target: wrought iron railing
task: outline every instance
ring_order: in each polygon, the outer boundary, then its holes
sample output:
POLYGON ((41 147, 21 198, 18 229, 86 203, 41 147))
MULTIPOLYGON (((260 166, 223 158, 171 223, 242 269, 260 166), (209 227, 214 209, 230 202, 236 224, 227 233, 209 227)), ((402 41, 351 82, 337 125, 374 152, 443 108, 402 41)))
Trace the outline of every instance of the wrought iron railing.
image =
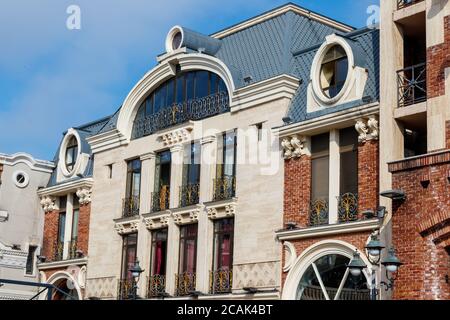
POLYGON ((175 276, 175 292, 176 296, 186 296, 190 294, 194 291, 195 291, 196 285, 196 274, 194 273, 189 273, 185 272, 187 273, 177 274, 175 276))
POLYGON ((210 274, 210 290, 209 288, 210 294, 222 294, 231 293, 232 291, 232 271, 230 270, 217 270, 215 271, 211 271, 210 274))
POLYGON ((343 223, 350 222, 358 220, 358 195, 350 193, 346 193, 338 198, 338 218, 340 223, 343 223))
POLYGON ((64 258, 64 242, 57 240, 56 240, 54 244, 53 257, 53 261, 62 261, 64 258))
POLYGON ((165 185, 161 187, 159 191, 155 192, 152 193, 152 209, 151 207, 152 212, 158 212, 168 210, 170 205, 170 186, 166 185, 165 185))
POLYGON ((409 6, 413 5, 420 2, 424 1, 425 0, 397 0, 397 6, 398 10, 402 9, 409 6))
POLYGON ((177 104, 167 107, 156 113, 143 118, 137 119, 134 121, 133 134, 134 139, 153 134, 153 133, 166 128, 192 120, 199 120, 230 111, 229 102, 229 98, 227 92, 219 92, 219 93, 177 104))
POLYGON ((397 71, 398 93, 398 107, 403 107, 426 101, 427 97, 427 76, 426 69, 427 67, 425 63, 422 63, 397 71))
POLYGON ((329 220, 328 201, 324 199, 316 199, 310 202, 310 208, 309 225, 312 226, 317 226, 329 224, 329 220))
POLYGON ((153 298, 158 297, 162 294, 165 293, 166 285, 166 276, 164 275, 154 275, 149 277, 148 281, 147 298, 153 298))
POLYGON ((139 215, 140 200, 140 196, 132 196, 127 198, 123 199, 123 217, 125 218, 139 215))
POLYGON ((180 187, 180 208, 185 207, 197 204, 199 203, 199 198, 200 184, 196 183, 198 184, 188 184, 180 187))
POLYGON ((234 176, 225 176, 218 178, 214 179, 214 201, 218 201, 231 199, 235 196, 236 182, 236 177, 234 176))
POLYGON ((69 242, 69 254, 68 258, 70 259, 74 259, 78 258, 78 243, 77 239, 73 239, 73 240, 69 242))
POLYGON ((129 279, 122 279, 118 281, 118 290, 117 299, 120 300, 128 300, 132 298, 133 290, 133 280, 129 279))

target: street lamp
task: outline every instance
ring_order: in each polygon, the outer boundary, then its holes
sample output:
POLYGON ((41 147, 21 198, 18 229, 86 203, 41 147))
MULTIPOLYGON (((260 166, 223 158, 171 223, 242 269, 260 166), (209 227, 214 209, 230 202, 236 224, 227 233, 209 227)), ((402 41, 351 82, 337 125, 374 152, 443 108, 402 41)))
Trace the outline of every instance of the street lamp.
POLYGON ((128 270, 131 272, 133 279, 133 289, 132 287, 133 295, 133 300, 136 300, 137 298, 137 291, 138 287, 137 284, 139 281, 140 275, 145 271, 140 267, 139 262, 139 260, 136 260, 135 264, 128 270))
MULTIPOLYGON (((398 258, 395 253, 395 248, 390 248, 387 258, 381 261, 381 265, 385 266, 386 272, 386 278, 389 282, 381 282, 379 286, 384 285, 387 292, 394 287, 394 283, 397 278, 391 275, 398 271, 398 269, 403 263, 398 258)), ((367 250, 369 262, 374 266, 380 266, 380 263, 382 251, 385 247, 381 243, 377 234, 372 234, 370 242, 364 247, 367 250)), ((360 257, 360 253, 356 250, 353 258, 348 265, 349 270, 353 277, 359 277, 363 269, 367 267, 360 257)), ((375 300, 379 293, 379 291, 376 285, 376 279, 375 272, 372 268, 372 277, 371 300, 375 300)))

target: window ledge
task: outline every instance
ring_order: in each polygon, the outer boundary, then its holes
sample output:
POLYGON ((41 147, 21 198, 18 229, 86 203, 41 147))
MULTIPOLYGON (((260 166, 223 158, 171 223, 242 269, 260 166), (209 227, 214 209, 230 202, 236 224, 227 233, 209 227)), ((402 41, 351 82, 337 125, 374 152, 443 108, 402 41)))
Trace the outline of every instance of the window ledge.
POLYGON ((370 219, 356 222, 337 224, 327 225, 316 227, 301 229, 282 231, 277 232, 276 235, 277 239, 281 241, 295 240, 299 239, 319 237, 333 235, 337 234, 352 233, 364 231, 369 231, 380 228, 380 219, 370 219))
POLYGON ((37 264, 37 266, 39 270, 44 270, 62 267, 65 267, 73 265, 86 265, 88 260, 87 257, 83 257, 85 258, 77 259, 67 260, 51 262, 46 262, 37 264))

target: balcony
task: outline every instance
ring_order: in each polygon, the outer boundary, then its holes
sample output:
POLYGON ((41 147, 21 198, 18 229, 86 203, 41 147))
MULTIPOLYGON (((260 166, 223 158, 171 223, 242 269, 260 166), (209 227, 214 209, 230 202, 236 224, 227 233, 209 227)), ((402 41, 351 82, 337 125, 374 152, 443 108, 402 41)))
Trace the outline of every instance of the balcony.
POLYGON ((397 0, 397 8, 398 10, 411 6, 420 2, 422 2, 425 0, 397 0))
POLYGON ((134 196, 123 199, 123 218, 133 217, 139 215, 140 200, 140 196, 134 196))
POLYGON ((210 286, 209 293, 212 294, 227 294, 232 292, 232 271, 230 270, 219 270, 215 271, 211 271, 210 274, 210 286))
POLYGON ((122 279, 118 281, 118 288, 117 299, 120 300, 128 300, 131 298, 133 291, 133 280, 126 279, 122 279))
POLYGON ((166 285, 166 276, 164 275, 154 275, 149 277, 148 282, 147 294, 147 298, 155 298, 160 296, 165 293, 166 285))
POLYGON ((423 102, 427 100, 427 83, 426 64, 422 63, 397 71, 398 93, 398 106, 399 108, 408 106, 423 102))
POLYGON ((329 220, 328 201, 324 199, 318 199, 311 201, 310 206, 309 226, 313 227, 318 226, 329 224, 329 220))
POLYGON ((338 198, 338 217, 339 223, 346 223, 356 221, 358 220, 358 195, 350 193, 346 193, 338 198))
POLYGON ((225 176, 223 177, 214 179, 214 201, 219 201, 232 199, 235 195, 236 183, 236 177, 234 176, 225 176))
POLYGON ((73 240, 69 242, 69 252, 68 259, 72 260, 74 259, 81 258, 82 254, 78 247, 78 241, 77 239, 73 239, 73 240))
POLYGON ((189 121, 194 121, 221 114, 229 111, 230 110, 228 93, 224 92, 220 92, 202 98, 190 100, 186 102, 172 105, 171 107, 165 108, 154 114, 134 121, 133 138, 135 139, 150 135, 158 131, 189 121))
POLYGON ((199 198, 200 184, 198 183, 196 184, 191 184, 185 185, 180 187, 180 203, 179 207, 182 208, 198 204, 199 202, 199 198))
POLYGON ((64 257, 64 242, 58 241, 57 239, 54 244, 53 257, 53 261, 63 261, 64 257))
POLYGON ((157 212, 161 212, 169 209, 170 203, 170 186, 165 185, 161 187, 159 191, 155 192, 152 193, 152 205, 151 210, 153 213, 157 212))
POLYGON ((174 294, 177 296, 186 296, 190 295, 194 290, 195 292, 196 284, 196 274, 194 273, 189 273, 185 272, 187 273, 178 274, 176 275, 175 284, 176 293, 174 294))

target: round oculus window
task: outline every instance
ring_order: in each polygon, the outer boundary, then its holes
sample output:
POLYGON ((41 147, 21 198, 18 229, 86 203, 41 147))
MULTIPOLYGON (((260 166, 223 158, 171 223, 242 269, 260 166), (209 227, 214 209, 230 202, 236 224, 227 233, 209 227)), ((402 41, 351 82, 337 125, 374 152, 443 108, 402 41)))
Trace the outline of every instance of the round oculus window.
POLYGON ((179 31, 175 33, 172 38, 172 49, 175 50, 179 49, 181 47, 182 41, 182 33, 179 31))
POLYGON ((13 181, 16 186, 20 188, 24 188, 28 186, 29 182, 29 178, 28 174, 22 171, 18 171, 13 174, 13 181))
POLYGON ((339 45, 335 45, 326 52, 321 64, 320 77, 320 83, 321 89, 323 93, 327 98, 331 99, 335 97, 340 93, 343 88, 348 76, 348 71, 349 61, 346 53, 343 47, 339 45))

